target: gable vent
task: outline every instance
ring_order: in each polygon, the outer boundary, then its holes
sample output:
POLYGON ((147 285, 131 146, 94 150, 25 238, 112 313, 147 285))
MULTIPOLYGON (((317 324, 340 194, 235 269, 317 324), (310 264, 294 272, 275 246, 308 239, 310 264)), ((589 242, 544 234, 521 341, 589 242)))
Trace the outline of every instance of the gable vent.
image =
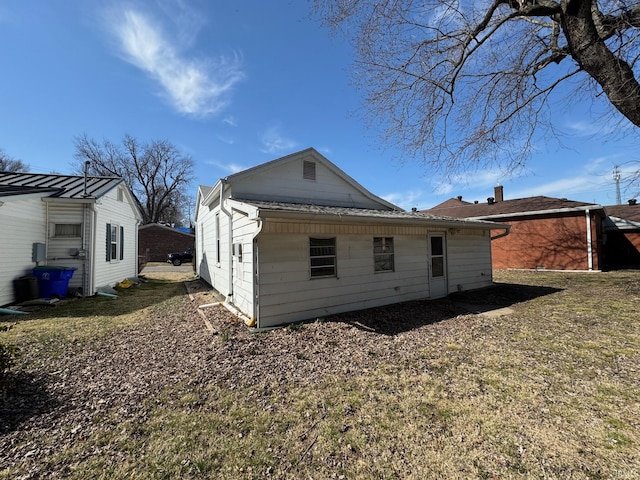
POLYGON ((303 164, 303 179, 316 181, 316 163, 311 161, 304 161, 303 164))

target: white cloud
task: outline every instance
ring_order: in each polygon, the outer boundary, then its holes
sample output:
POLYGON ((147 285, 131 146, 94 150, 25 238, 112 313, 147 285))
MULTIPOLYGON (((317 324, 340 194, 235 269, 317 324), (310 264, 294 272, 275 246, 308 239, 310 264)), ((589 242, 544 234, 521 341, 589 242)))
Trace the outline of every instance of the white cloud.
POLYGON ((236 173, 247 169, 248 167, 236 164, 224 164, 211 160, 204 162, 208 165, 214 166, 230 174, 236 173))
POLYGON ((385 200, 394 204, 406 210, 410 210, 413 207, 417 207, 417 201, 422 197, 423 193, 421 190, 411 190, 413 191, 399 192, 387 194, 380 196, 385 200))
POLYGON ((235 117, 231 116, 228 116, 223 119, 223 123, 224 123, 232 127, 236 127, 238 126, 238 122, 236 121, 235 117))
POLYGON ((270 154, 289 153, 298 146, 297 142, 284 136, 281 132, 281 128, 277 125, 273 125, 266 129, 261 135, 261 141, 263 145, 262 152, 270 154))
POLYGON ((182 52, 182 48, 190 46, 199 24, 186 21, 193 16, 185 15, 176 15, 181 21, 174 21, 179 30, 174 39, 164 31, 159 23, 149 15, 137 10, 124 8, 119 10, 112 10, 108 17, 108 26, 118 42, 123 58, 146 73, 162 87, 162 93, 178 112, 199 116, 206 116, 216 113, 227 105, 232 88, 244 77, 241 58, 237 55, 201 60, 185 56, 182 52))

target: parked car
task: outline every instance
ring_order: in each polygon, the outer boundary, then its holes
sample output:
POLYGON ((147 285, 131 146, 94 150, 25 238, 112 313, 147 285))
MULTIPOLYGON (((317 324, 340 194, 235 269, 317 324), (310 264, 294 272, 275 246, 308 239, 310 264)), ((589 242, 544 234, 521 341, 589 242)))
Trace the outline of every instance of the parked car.
POLYGON ((167 255, 167 263, 171 263, 175 266, 178 266, 185 262, 190 262, 193 260, 194 248, 189 248, 183 252, 175 253, 171 253, 167 255))

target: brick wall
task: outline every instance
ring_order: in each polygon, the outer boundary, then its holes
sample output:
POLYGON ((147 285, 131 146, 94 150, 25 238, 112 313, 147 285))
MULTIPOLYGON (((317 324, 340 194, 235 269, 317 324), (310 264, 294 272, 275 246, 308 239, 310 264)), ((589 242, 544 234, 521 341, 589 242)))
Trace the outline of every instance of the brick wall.
MULTIPOLYGON (((515 268, 530 269, 542 268, 550 270, 589 270, 588 257, 586 220, 584 212, 577 212, 570 215, 511 219, 503 222, 511 224, 511 230, 509 235, 492 241, 492 262, 495 269, 515 268)), ((591 229, 593 260, 593 269, 600 269, 600 260, 601 253, 600 240, 601 222, 599 216, 592 216, 591 229)))
POLYGON ((148 255, 147 261, 156 262, 165 262, 169 253, 181 252, 195 245, 195 236, 191 234, 187 234, 168 227, 157 225, 142 226, 139 230, 139 254, 142 258, 148 255))

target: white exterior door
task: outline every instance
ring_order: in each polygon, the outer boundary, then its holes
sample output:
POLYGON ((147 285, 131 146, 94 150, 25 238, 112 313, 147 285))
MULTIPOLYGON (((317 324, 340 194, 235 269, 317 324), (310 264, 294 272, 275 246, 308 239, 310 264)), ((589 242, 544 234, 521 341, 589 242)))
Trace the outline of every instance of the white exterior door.
POLYGON ((447 268, 446 253, 445 234, 429 234, 428 239, 428 244, 429 266, 430 298, 439 298, 448 295, 447 286, 447 268))

